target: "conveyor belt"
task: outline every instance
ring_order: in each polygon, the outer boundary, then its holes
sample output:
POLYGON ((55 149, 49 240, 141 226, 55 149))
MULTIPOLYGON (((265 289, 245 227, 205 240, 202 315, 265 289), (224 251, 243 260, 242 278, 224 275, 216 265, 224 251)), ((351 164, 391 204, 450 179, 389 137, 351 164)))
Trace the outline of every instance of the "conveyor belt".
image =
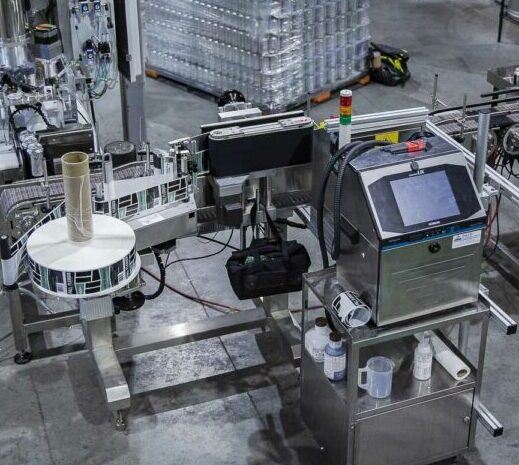
MULTIPOLYGON (((445 132, 449 135, 454 135, 460 133, 461 127, 462 111, 449 111, 451 112, 439 113, 433 117, 433 122, 445 132)), ((513 104, 501 105, 494 108, 494 111, 500 114, 492 115, 491 120, 492 126, 507 126, 515 123, 519 123, 519 104, 513 104)), ((465 132, 476 132, 478 125, 478 113, 473 111, 467 112, 466 120, 463 125, 465 132)))
MULTIPOLYGON (((14 210, 16 206, 22 203, 46 199, 46 191, 41 183, 39 184, 32 182, 16 184, 4 188, 0 195, 0 215, 4 220, 14 210)), ((139 164, 114 169, 114 179, 117 180, 129 179, 139 177, 144 175, 144 164, 139 164)), ((64 194, 63 182, 60 177, 49 180, 49 192, 51 199, 56 199, 63 198, 64 194)), ((91 176, 91 184, 93 189, 96 183, 102 182, 102 174, 95 174, 91 176)))
POLYGON ((311 203, 311 191, 295 191, 293 192, 289 192, 283 193, 273 194, 272 199, 272 203, 275 207, 279 209, 300 206, 307 205, 311 203))

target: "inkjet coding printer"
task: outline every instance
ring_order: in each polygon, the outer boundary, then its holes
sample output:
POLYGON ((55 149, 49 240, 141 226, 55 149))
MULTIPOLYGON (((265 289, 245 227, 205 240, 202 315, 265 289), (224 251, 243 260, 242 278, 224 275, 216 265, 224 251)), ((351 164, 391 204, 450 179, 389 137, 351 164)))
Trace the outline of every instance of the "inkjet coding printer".
POLYGON ((486 222, 486 214, 477 193, 463 154, 446 140, 434 136, 418 141, 375 148, 359 156, 350 162, 346 170, 341 202, 342 249, 337 261, 337 275, 339 280, 353 287, 365 302, 372 307, 375 323, 379 326, 395 323, 477 301, 486 222))
MULTIPOLYGON (((317 206, 317 221, 321 250, 327 251, 324 240, 324 208, 333 215, 333 240, 330 253, 336 261, 336 270, 327 267, 327 257, 323 254, 325 269, 305 275, 303 293, 303 339, 319 310, 309 312, 307 295, 310 290, 327 312, 330 321, 341 334, 346 348, 346 377, 338 381, 329 381, 321 364, 304 347, 301 364, 301 415, 332 465, 424 465, 459 456, 474 447, 476 424, 485 410, 479 401, 490 309, 478 302, 481 263, 485 237, 486 215, 462 152, 447 139, 422 133, 407 142, 390 145, 376 141, 354 142, 343 147, 331 157, 322 144, 327 163, 325 173, 332 172, 334 160, 339 160, 332 203, 326 196, 326 174, 321 185, 317 206), (338 318, 339 309, 331 303, 344 291, 353 291, 372 309, 372 321, 358 328, 350 328, 338 318), (422 381, 413 376, 413 358, 418 338, 427 332, 435 339, 434 347, 442 351, 435 354, 430 380, 422 381), (389 396, 380 398, 370 394, 368 386, 387 374, 368 367, 371 360, 384 359, 392 366, 389 396), (456 326, 468 325, 473 333, 470 352, 480 349, 475 360, 468 360, 460 343, 456 346, 445 332, 456 326)), ((503 431, 486 422, 486 426, 495 436, 503 431)))

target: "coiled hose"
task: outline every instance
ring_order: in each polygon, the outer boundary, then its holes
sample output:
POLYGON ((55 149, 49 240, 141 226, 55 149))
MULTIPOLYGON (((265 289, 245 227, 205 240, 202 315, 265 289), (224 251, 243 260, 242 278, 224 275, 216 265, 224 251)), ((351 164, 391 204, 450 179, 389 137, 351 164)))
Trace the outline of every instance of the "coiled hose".
MULTIPOLYGON (((329 263, 324 234, 324 207, 326 191, 329 178, 334 167, 339 160, 352 149, 360 144, 360 142, 353 142, 342 147, 329 161, 325 168, 321 184, 317 207, 317 224, 318 238, 323 264, 323 268, 329 268, 329 263)), ((325 314, 329 328, 334 332, 336 329, 328 309, 325 309, 325 314)))
POLYGON ((323 268, 328 268, 329 266, 328 254, 326 249, 326 245, 324 235, 324 207, 326 191, 329 178, 334 167, 337 163, 347 152, 360 144, 360 142, 354 142, 344 146, 331 158, 325 168, 321 183, 317 205, 317 226, 318 240, 323 264, 323 268))
POLYGON ((332 257, 335 261, 339 257, 341 248, 340 240, 341 234, 340 220, 341 212, 341 202, 343 182, 348 164, 366 151, 375 147, 390 145, 388 142, 382 141, 367 141, 359 144, 352 148, 344 158, 339 168, 337 176, 337 180, 335 188, 333 208, 334 239, 331 254, 332 257))
POLYGON ((153 250, 156 259, 160 274, 159 286, 157 290, 152 294, 144 295, 145 300, 152 300, 160 296, 164 290, 165 286, 166 274, 166 270, 161 257, 159 253, 155 250, 153 250))

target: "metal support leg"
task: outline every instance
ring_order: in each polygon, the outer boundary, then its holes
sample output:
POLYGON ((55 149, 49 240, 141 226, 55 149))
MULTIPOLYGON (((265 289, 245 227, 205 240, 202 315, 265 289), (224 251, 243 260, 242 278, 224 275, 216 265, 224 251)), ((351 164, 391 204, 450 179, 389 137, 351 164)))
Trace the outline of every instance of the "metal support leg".
POLYGON ((469 442, 469 450, 473 448, 475 444, 476 426, 479 419, 478 411, 480 403, 480 397, 483 375, 486 349, 488 334, 488 330, 490 318, 490 313, 489 316, 484 318, 481 322, 480 344, 478 358, 476 374, 476 384, 474 396, 474 413, 471 418, 469 442))
POLYGON ((144 79, 143 75, 139 76, 135 82, 131 82, 120 73, 120 85, 123 127, 124 139, 130 141, 138 147, 146 140, 146 125, 145 116, 144 93, 144 79))
MULTIPOLYGON (((95 362, 101 384, 109 409, 115 412, 117 416, 116 423, 124 417, 121 411, 130 408, 130 395, 129 388, 113 346, 112 337, 112 324, 111 317, 107 317, 95 320, 87 321, 83 320, 83 324, 86 342, 95 362)), ((118 426, 122 427, 125 425, 121 424, 118 426)))
POLYGON ((247 227, 241 227, 240 233, 240 247, 242 250, 246 248, 247 246, 247 227))
POLYGON ((32 355, 29 349, 27 334, 24 324, 25 324, 20 292, 17 283, 9 288, 4 288, 8 298, 8 304, 10 313, 14 342, 17 353, 14 358, 15 363, 20 364, 26 364, 32 359, 32 355))
POLYGON ((459 324, 458 343, 458 348, 463 355, 467 354, 469 338, 470 330, 470 322, 463 322, 459 324))
POLYGON ((500 11, 499 18, 498 37, 498 43, 500 43, 502 39, 502 35, 504 22, 505 12, 505 0, 501 0, 500 11))
MULTIPOLYGON (((281 330, 278 323, 273 315, 273 313, 285 311, 289 308, 289 294, 280 294, 276 295, 263 297, 262 304, 267 316, 267 323, 269 328, 276 337, 281 347, 282 352, 295 364, 295 356, 293 348, 288 341, 281 330)), ((287 237, 287 229, 286 225, 276 225, 280 234, 281 238, 285 240, 287 237)))
POLYGON ((488 142, 490 127, 490 117, 491 115, 490 110, 481 110, 478 119, 477 145, 476 150, 474 172, 474 182, 479 195, 481 196, 484 190, 484 185, 486 173, 486 163, 488 152, 488 142))
MULTIPOLYGON (((263 302, 266 312, 270 316, 272 312, 282 310, 288 309, 289 295, 287 294, 281 294, 273 296, 263 297, 263 302)), ((277 228, 280 235, 283 240, 287 239, 288 229, 286 225, 276 225, 277 228)), ((271 233, 269 230, 269 234, 271 233)))
POLYGON ((117 331, 117 324, 115 315, 114 314, 111 318, 111 324, 112 334, 115 334, 117 331))
POLYGON ((311 117, 311 109, 312 107, 311 94, 309 91, 306 96, 306 115, 307 117, 311 117))

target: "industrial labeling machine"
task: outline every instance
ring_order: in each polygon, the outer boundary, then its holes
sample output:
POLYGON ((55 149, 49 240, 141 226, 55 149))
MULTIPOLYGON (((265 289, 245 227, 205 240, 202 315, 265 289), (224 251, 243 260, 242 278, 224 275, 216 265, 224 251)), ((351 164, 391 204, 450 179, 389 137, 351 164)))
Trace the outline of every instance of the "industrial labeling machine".
MULTIPOLYGON (((30 198, 26 191, 33 181, 16 182, 3 191, 25 200, 14 203, 2 243, 2 266, 17 350, 17 364, 46 354, 29 343, 43 331, 82 323, 87 348, 92 354, 109 407, 114 411, 117 427, 124 428, 131 395, 119 362, 136 354, 254 328, 267 327, 278 335, 280 347, 296 365, 301 363, 303 419, 335 464, 381 464, 381 453, 396 465, 430 463, 441 458, 460 455, 473 447, 477 421, 497 436, 503 428, 479 400, 489 316, 508 334, 515 333, 516 325, 479 287, 479 268, 485 231, 485 209, 469 172, 464 149, 428 121, 426 108, 354 117, 352 128, 354 144, 374 144, 375 135, 390 131, 397 132, 401 142, 426 129, 428 134, 413 143, 375 146, 344 165, 344 182, 340 197, 340 243, 336 266, 305 276, 303 294, 302 345, 286 337, 276 321, 287 315, 288 295, 278 295, 255 300, 255 309, 198 322, 175 325, 152 331, 113 336, 120 308, 138 308, 144 304, 139 270, 173 247, 176 239, 205 232, 236 228, 241 231, 242 247, 246 246, 246 228, 250 226, 253 205, 263 205, 285 235, 284 221, 295 212, 318 235, 319 186, 331 149, 336 152, 338 123, 332 119, 318 129, 300 112, 219 123, 202 127, 200 135, 170 142, 170 152, 147 150, 142 161, 131 165, 142 168, 140 176, 121 177, 107 153, 103 158, 101 172, 93 175, 92 200, 96 212, 130 225, 139 259, 132 259, 132 244, 123 254, 129 261, 101 288, 89 285, 76 273, 75 280, 41 280, 43 260, 31 253, 36 232, 64 215, 63 195, 51 196, 52 213, 45 214, 46 194, 30 198), (277 138, 287 129, 286 119, 293 135, 313 147, 311 160, 284 158, 286 165, 239 174, 212 173, 210 137, 223 128, 235 128, 227 149, 234 156, 240 150, 243 134, 277 138), (334 328, 340 331, 347 348, 347 380, 332 384, 305 348, 305 334, 321 310, 308 310, 308 292, 316 294, 334 328), (435 362, 429 383, 413 380, 410 357, 416 345, 416 335, 428 332, 444 345, 466 371, 458 381, 441 364, 435 362), (396 362, 391 397, 378 401, 357 388, 357 372, 372 355, 384 355, 396 362), (351 291, 370 307, 374 316, 367 326, 355 329, 345 327, 331 304, 345 290, 351 291), (41 293, 49 290, 78 302, 78 309, 42 315, 51 301, 41 293), (36 210, 41 220, 24 230, 21 211, 36 210), (22 280, 30 264, 33 290, 22 280), (422 203, 422 209, 410 209, 410 197, 422 203), (408 425, 395 436, 395 425, 408 425), (442 194, 439 203, 432 194, 442 194), (372 448, 374 440, 381 448, 372 448), (427 437, 428 447, 421 446, 427 437)), ((325 247, 333 252, 334 234, 332 199, 337 183, 333 174, 324 197, 323 224, 325 247)), ((258 209, 256 227, 269 234, 264 210, 258 209)))
MULTIPOLYGON (((160 294, 165 285, 165 270, 160 255, 174 249, 177 239, 206 232, 228 229, 241 231, 242 248, 246 243, 246 231, 251 225, 266 236, 270 235, 266 219, 267 212, 281 234, 286 235, 286 219, 293 215, 294 208, 310 203, 313 122, 300 111, 287 114, 227 122, 209 130, 204 126, 199 136, 170 142, 170 151, 152 151, 148 145, 141 160, 114 169, 112 154, 104 154, 101 160, 101 170, 81 185, 91 197, 94 222, 94 236, 82 245, 69 244, 66 238, 67 190, 59 176, 49 178, 48 187, 29 180, 4 186, 0 197, 5 213, 3 217, 2 262, 4 289, 8 296, 17 352, 15 363, 25 363, 43 354, 30 345, 31 336, 54 328, 82 324, 86 345, 96 364, 108 405, 115 413, 117 428, 125 427, 125 412, 130 406, 130 393, 120 365, 119 358, 194 341, 265 326, 275 326, 274 312, 288 309, 288 295, 278 295, 256 300, 254 309, 205 321, 178 325, 144 333, 120 334, 112 339, 116 326, 116 314, 123 310, 136 310, 160 294), (129 240, 111 248, 118 251, 112 260, 104 254, 87 266, 98 254, 83 249, 96 246, 96 231, 107 231, 102 237, 105 241, 112 229, 129 240), (159 290, 151 296, 144 296, 139 290, 143 284, 139 268, 156 260, 160 268, 159 290), (41 315, 37 308, 48 308, 49 296, 78 301, 78 309, 41 315), (258 144, 257 135, 268 145, 270 137, 274 141, 288 135, 290 142, 271 149, 271 157, 257 162, 262 152, 252 152, 251 140, 258 144), (241 153, 245 144, 251 160, 239 165, 244 174, 235 175, 235 164, 231 164, 231 174, 222 161, 224 149, 230 154, 241 153), (227 131, 240 136, 224 138, 225 148, 215 140, 227 131), (32 290, 20 282, 28 274, 32 283, 32 290), (60 258, 55 255, 63 242, 65 246, 60 258), (255 207, 255 222, 251 222, 251 209, 255 207), (303 154, 296 148, 305 147, 303 154), (30 215, 32 221, 22 221, 30 215)), ((287 346, 289 356, 293 359, 291 347, 287 346)))
MULTIPOLYGON (((445 458, 457 457, 474 447, 477 422, 497 437, 504 428, 482 404, 480 394, 489 321, 493 319, 506 334, 515 334, 518 325, 494 303, 479 281, 483 250, 488 238, 489 207, 499 194, 519 201, 518 189, 487 164, 490 118, 507 113, 506 126, 515 126, 516 109, 500 106, 476 115, 461 113, 461 121, 431 118, 426 107, 351 117, 351 93, 344 95, 344 115, 318 124, 302 111, 263 116, 249 105, 232 102, 221 108, 220 121, 202 125, 198 135, 170 141, 168 150, 154 149, 146 143, 140 151, 130 142, 111 144, 101 151, 92 118, 80 117, 82 88, 101 96, 105 87, 84 87, 95 66, 84 46, 86 65, 79 67, 63 58, 55 29, 42 27, 29 33, 38 40, 39 64, 51 86, 32 80, 31 56, 19 53, 7 56, 11 79, 2 88, 2 119, 8 123, 9 138, 0 149, 0 173, 5 184, 0 187, 0 245, 4 291, 7 296, 18 365, 49 354, 64 353, 78 347, 46 348, 44 332, 80 324, 86 342, 80 349, 91 353, 107 403, 114 415, 117 428, 124 429, 132 397, 120 361, 138 354, 256 328, 269 328, 277 337, 280 349, 301 372, 301 405, 303 418, 333 465, 426 465, 445 458), (247 247, 247 229, 252 227, 257 238, 286 237, 294 213, 315 233, 322 255, 323 269, 303 276, 302 320, 289 313, 287 293, 254 299, 250 310, 142 332, 118 333, 116 316, 122 311, 144 311, 165 288, 166 271, 161 256, 172 251, 181 238, 224 230, 240 232, 240 250, 247 247), (314 357, 305 344, 318 316, 320 327, 334 334, 329 340, 346 351, 342 375, 330 381, 329 366, 314 357), (429 379, 419 380, 414 375, 413 352, 428 340, 434 356, 429 379), (387 366, 383 396, 375 388, 373 358, 384 359, 387 366), (149 296, 141 292, 152 263, 159 267, 158 290, 149 296), (302 326, 299 341, 283 332, 279 320, 291 318, 302 326), (477 129, 476 156, 462 137, 477 129), (51 75, 58 60, 70 73, 51 75), (320 308, 308 307, 310 291, 318 298, 320 308), (38 125, 25 116, 27 109, 39 115, 38 125), (71 310, 59 310, 58 299, 71 303, 71 310), (370 315, 362 320, 343 317, 347 313, 370 315)), ((133 40, 118 34, 121 41, 100 46, 106 63, 115 63, 114 46, 120 50, 118 61, 124 93, 130 90, 125 79, 138 84, 133 63, 139 61, 140 51, 128 52, 133 40)), ((102 19, 100 27, 111 21, 111 2, 92 2, 104 7, 102 12, 89 11, 89 2, 62 2, 78 23, 102 19)), ((114 13, 124 32, 138 26, 133 10, 118 2, 114 13)), ((24 26, 11 37, 15 49, 28 52, 28 36, 24 26)), ((125 118, 125 131, 135 136, 141 119, 125 118)), ((124 107, 142 109, 142 101, 127 93, 124 107)), ((18 9, 5 13, 23 20, 24 12, 18 9)), ((515 128, 506 140, 516 147, 515 128)))

